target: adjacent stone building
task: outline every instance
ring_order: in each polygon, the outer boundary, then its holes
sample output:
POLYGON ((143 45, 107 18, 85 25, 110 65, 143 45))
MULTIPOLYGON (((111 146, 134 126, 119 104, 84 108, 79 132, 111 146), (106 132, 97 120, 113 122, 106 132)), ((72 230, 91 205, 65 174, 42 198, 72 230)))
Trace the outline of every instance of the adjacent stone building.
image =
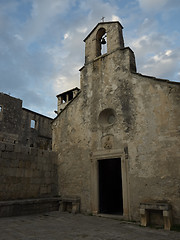
POLYGON ((33 147, 37 147, 43 149, 51 149, 52 141, 52 134, 51 123, 53 119, 50 118, 22 107, 22 100, 13 97, 4 93, 0 93, 0 141, 12 143, 19 143, 23 145, 33 147))
MULTIPOLYGON (((62 197, 79 197, 81 201, 81 212, 94 213, 119 214, 129 220, 140 220, 139 208, 141 203, 167 203, 172 206, 173 220, 175 224, 180 223, 180 109, 179 105, 180 99, 180 83, 143 75, 137 73, 134 52, 128 47, 124 47, 122 28, 120 22, 100 22, 85 39, 85 64, 80 70, 81 91, 60 111, 58 108, 58 116, 53 120, 52 147, 58 154, 58 185, 59 193, 62 197), (107 52, 102 54, 102 45, 107 45, 107 52)), ((162 212, 153 210, 152 213, 162 217, 162 212)))
POLYGON ((24 215, 28 214, 58 210, 60 198, 57 197, 57 166, 56 162, 57 158, 57 154, 51 151, 51 139, 52 134, 51 125, 52 119, 22 107, 22 100, 15 98, 3 93, 0 93, 0 217, 19 215, 24 215))

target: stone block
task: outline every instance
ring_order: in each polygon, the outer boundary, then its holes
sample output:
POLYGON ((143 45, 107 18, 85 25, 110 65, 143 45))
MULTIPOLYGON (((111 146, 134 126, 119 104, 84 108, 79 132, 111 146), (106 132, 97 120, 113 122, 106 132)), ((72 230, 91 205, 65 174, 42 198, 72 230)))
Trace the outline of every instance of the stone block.
POLYGON ((38 157, 40 157, 44 156, 44 150, 40 149, 38 149, 38 157))
POLYGON ((48 150, 44 150, 43 153, 44 157, 47 159, 49 159, 49 151, 48 150))
POLYGON ((29 178, 32 177, 32 170, 30 169, 25 169, 24 172, 24 176, 25 178, 29 178))
POLYGON ((147 226, 149 222, 149 212, 148 211, 144 209, 140 209, 140 218, 141 226, 147 226))
POLYGON ((170 213, 169 211, 163 211, 163 217, 169 217, 170 213))
POLYGON ((50 172, 48 171, 46 172, 45 173, 45 177, 48 178, 51 176, 50 172))
POLYGON ((166 230, 170 230, 172 225, 172 211, 170 210, 166 211, 163 211, 164 226, 165 231, 166 230))
POLYGON ((5 151, 5 143, 2 143, 1 141, 0 146, 0 151, 5 151))
POLYGON ((19 144, 15 144, 14 149, 14 150, 16 153, 19 152, 17 153, 22 152, 21 147, 23 145, 19 144))
POLYGON ((48 192, 47 186, 44 186, 40 187, 40 194, 47 194, 48 192))
POLYGON ((31 164, 32 164, 30 160, 29 159, 28 157, 25 161, 25 168, 29 168, 27 169, 31 168, 31 164))
POLYGON ((38 169, 34 169, 32 175, 34 179, 35 177, 35 179, 40 177, 40 171, 38 169))
POLYGON ((143 215, 145 214, 145 209, 140 209, 140 214, 143 215))
POLYGON ((9 159, 16 160, 17 156, 15 152, 10 152, 9 157, 11 158, 9 159))
POLYGON ((38 148, 31 148, 31 155, 33 156, 37 156, 38 154, 38 148))
POLYGON ((17 168, 16 171, 16 177, 23 177, 24 175, 24 169, 20 168, 17 168))
POLYGON ((9 163, 9 167, 14 168, 18 167, 18 161, 15 157, 15 159, 11 159, 11 161, 9 163))
POLYGON ((27 155, 29 155, 31 152, 31 148, 26 146, 21 146, 22 150, 21 149, 22 153, 23 153, 27 155))
MULTIPOLYGON (((8 168, 7 177, 9 176, 14 177, 12 176, 16 176, 16 169, 14 168, 8 168)), ((13 190, 12 188, 11 190, 13 190)))
POLYGON ((10 159, 10 152, 2 152, 2 158, 6 159, 10 159))
POLYGON ((13 152, 14 150, 14 144, 7 144, 6 142, 5 149, 7 152, 13 152))
POLYGON ((164 217, 164 229, 167 230, 171 230, 172 223, 172 219, 169 217, 164 217))
POLYGON ((50 185, 49 184, 47 189, 48 193, 51 193, 52 190, 52 186, 50 185))
POLYGON ((20 159, 18 163, 18 167, 21 168, 25 168, 26 162, 22 159, 20 159))
POLYGON ((68 196, 67 197, 63 197, 60 203, 60 211, 66 211, 71 212, 75 214, 75 213, 79 213, 80 209, 80 198, 75 196, 74 197, 68 196))
POLYGON ((32 162, 31 165, 31 169, 33 170, 37 168, 37 164, 34 162, 32 162))
POLYGON ((57 152, 53 151, 50 151, 49 154, 50 154, 50 158, 54 160, 57 160, 57 156, 58 156, 57 152))

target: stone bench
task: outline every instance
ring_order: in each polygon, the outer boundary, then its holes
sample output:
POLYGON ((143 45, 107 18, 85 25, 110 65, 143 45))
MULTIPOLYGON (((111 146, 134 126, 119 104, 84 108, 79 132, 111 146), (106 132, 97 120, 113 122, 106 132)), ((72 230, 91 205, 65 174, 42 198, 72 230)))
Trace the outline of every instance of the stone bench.
POLYGON ((80 198, 76 196, 75 197, 69 196, 65 196, 67 197, 62 197, 60 203, 60 211, 68 211, 75 214, 75 213, 79 213, 80 211, 80 198))
POLYGON ((4 201, 0 201, 0 217, 7 217, 14 216, 27 215, 40 213, 54 211, 58 211, 60 202, 60 197, 49 197, 47 198, 40 198, 30 199, 16 200, 4 201))
POLYGON ((140 216, 141 226, 147 226, 149 223, 149 214, 151 210, 156 210, 161 211, 163 212, 164 228, 166 230, 170 230, 170 229, 172 225, 172 216, 171 205, 170 205, 167 203, 140 203, 140 216))

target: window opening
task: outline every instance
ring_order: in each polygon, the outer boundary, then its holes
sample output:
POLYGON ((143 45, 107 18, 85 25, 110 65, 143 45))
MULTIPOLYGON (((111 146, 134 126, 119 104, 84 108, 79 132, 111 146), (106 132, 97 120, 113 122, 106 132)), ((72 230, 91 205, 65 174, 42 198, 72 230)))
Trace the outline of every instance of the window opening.
POLYGON ((100 28, 97 33, 96 38, 96 55, 97 57, 103 54, 107 53, 107 37, 106 30, 104 28, 100 28))
POLYGON ((36 124, 36 121, 35 120, 31 120, 31 128, 35 128, 36 124))
POLYGON ((73 99, 73 92, 70 92, 68 95, 68 99, 69 101, 73 99))
POLYGON ((2 111, 2 106, 0 106, 0 114, 2 111))
POLYGON ((107 36, 108 35, 104 34, 101 39, 101 53, 102 55, 107 53, 107 36))
POLYGON ((66 103, 66 95, 62 95, 61 98, 61 103, 66 103))

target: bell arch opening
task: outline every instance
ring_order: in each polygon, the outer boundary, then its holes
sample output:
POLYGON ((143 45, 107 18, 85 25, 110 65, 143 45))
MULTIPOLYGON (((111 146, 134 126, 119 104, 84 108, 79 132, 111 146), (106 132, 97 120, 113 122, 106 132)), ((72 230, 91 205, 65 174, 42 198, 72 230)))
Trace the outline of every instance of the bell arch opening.
POLYGON ((107 37, 106 30, 104 28, 100 28, 97 33, 96 36, 96 57, 100 56, 106 53, 107 53, 107 37))

